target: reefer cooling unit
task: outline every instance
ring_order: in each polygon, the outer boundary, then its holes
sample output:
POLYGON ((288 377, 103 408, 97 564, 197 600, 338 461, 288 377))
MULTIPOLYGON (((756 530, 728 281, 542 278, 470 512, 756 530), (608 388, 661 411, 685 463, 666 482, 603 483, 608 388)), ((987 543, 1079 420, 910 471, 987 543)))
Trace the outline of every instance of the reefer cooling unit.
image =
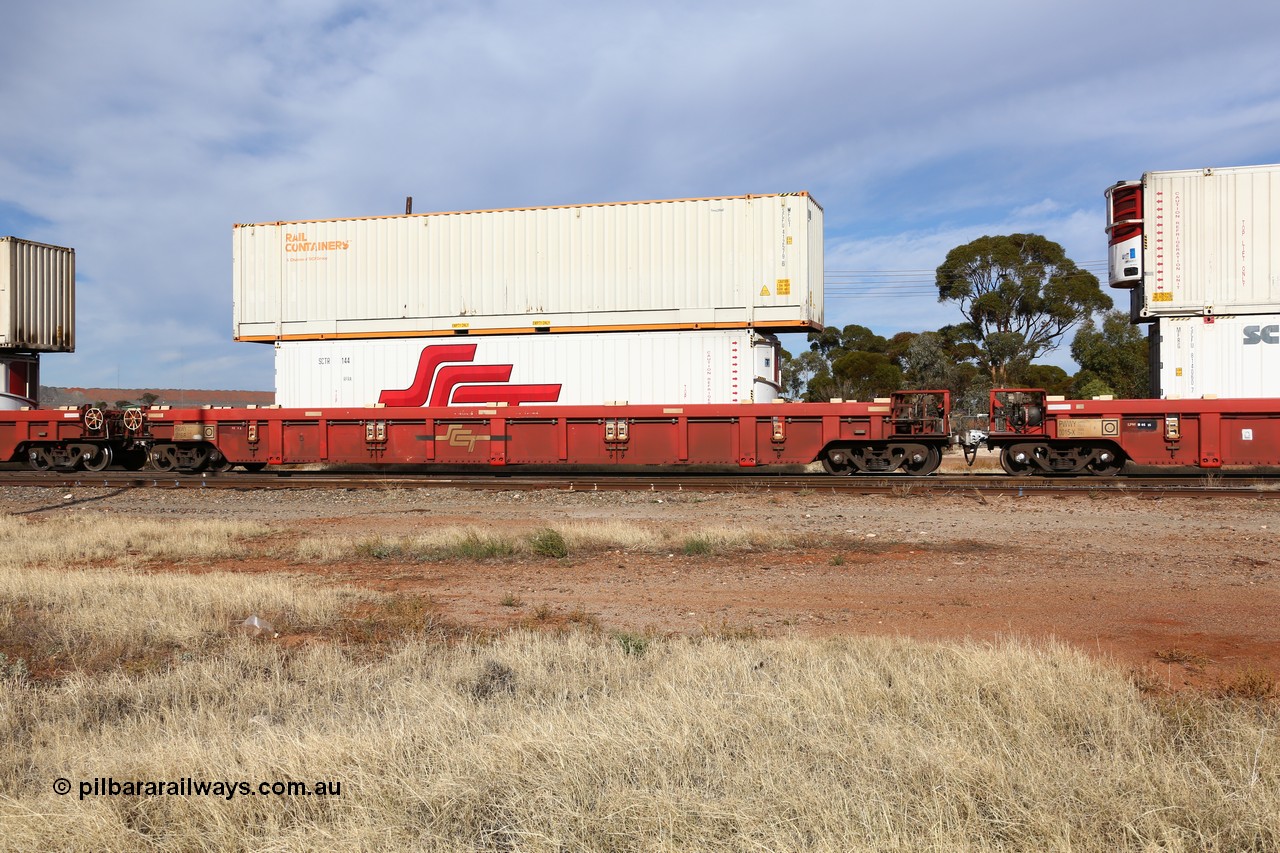
POLYGON ((556 332, 753 328, 770 331, 821 329, 823 316, 823 211, 807 193, 607 204, 243 225, 234 227, 234 335, 238 340, 257 341, 556 332))

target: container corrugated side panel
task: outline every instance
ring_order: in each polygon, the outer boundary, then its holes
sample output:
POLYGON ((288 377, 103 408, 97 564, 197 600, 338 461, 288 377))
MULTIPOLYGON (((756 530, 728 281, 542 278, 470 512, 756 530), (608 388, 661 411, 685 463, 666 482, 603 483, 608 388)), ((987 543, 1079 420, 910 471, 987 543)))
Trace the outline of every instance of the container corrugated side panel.
MULTIPOLYGON (((552 384, 561 386, 554 402, 563 405, 597 405, 614 402, 650 405, 678 405, 704 403, 767 402, 776 398, 777 338, 744 330, 707 330, 686 332, 656 332, 521 336, 478 336, 451 340, 405 339, 286 341, 276 344, 277 403, 288 407, 374 405, 383 392, 412 388, 424 347, 475 346, 473 358, 449 361, 450 366, 509 365, 511 373, 505 384, 552 384)), ((417 388, 423 404, 434 387, 434 380, 417 388)))
POLYGON ((824 287, 825 265, 824 242, 824 212, 814 199, 806 197, 809 223, 807 237, 810 246, 806 257, 807 271, 806 295, 808 299, 806 317, 816 327, 820 329, 825 323, 825 294, 824 287))
POLYGON ((1280 397, 1280 314, 1216 316, 1211 323, 1202 317, 1165 317, 1158 320, 1160 370, 1158 387, 1161 397, 1197 398, 1206 396, 1227 397, 1280 397))
POLYGON ((307 337, 533 331, 537 327, 554 329, 694 327, 713 323, 793 328, 821 323, 821 209, 806 195, 668 201, 241 226, 236 229, 236 337, 307 337), (278 253, 278 265, 264 255, 278 253))
POLYGON ((73 250, 14 238, 0 238, 0 312, 0 348, 39 352, 72 352, 75 345, 75 266, 73 250))
POLYGON ((1144 176, 1145 262, 1144 272, 1145 314, 1149 316, 1280 311, 1280 165, 1220 169, 1148 173, 1144 176))
POLYGON ((756 251, 752 278, 756 283, 748 295, 753 298, 753 322, 766 327, 772 320, 784 323, 798 316, 819 328, 823 324, 821 311, 823 259, 822 241, 823 225, 821 208, 807 195, 758 197, 751 242, 756 251))
POLYGON ((254 226, 237 226, 233 231, 233 336, 256 336, 273 337, 279 334, 283 317, 281 264, 283 257, 280 228, 272 225, 254 226))

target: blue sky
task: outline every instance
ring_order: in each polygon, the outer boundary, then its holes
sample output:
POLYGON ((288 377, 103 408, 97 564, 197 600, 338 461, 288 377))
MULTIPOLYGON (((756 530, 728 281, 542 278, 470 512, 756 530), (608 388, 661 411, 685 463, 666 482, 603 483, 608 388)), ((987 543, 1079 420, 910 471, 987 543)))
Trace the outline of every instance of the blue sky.
POLYGON ((410 194, 417 212, 809 190, 825 208, 827 270, 924 271, 880 296, 840 296, 828 288, 827 324, 863 323, 881 334, 931 329, 958 319, 953 307, 937 304, 931 273, 950 249, 984 234, 1035 231, 1063 244, 1074 260, 1104 276, 1103 188, 1148 170, 1280 163, 1280 4, 1261 2, 856 3, 807 0, 777 2, 377 2, 72 2, 14 4, 4 13, 0 77, 0 233, 76 248, 78 271, 77 353, 44 357, 42 381, 53 385, 272 389, 271 348, 231 342, 231 224, 398 213, 410 194))

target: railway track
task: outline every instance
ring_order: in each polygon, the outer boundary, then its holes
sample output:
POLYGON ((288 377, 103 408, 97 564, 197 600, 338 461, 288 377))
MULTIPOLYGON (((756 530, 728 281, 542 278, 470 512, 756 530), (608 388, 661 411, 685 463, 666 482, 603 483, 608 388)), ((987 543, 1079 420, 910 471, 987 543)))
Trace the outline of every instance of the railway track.
POLYGON ((609 472, 476 472, 472 471, 394 472, 293 470, 252 473, 169 474, 121 471, 50 473, 10 470, 0 472, 0 487, 204 489, 244 490, 303 489, 350 490, 410 488, 453 488, 482 490, 629 491, 674 492, 787 492, 792 493, 918 495, 992 494, 1017 496, 1114 493, 1133 494, 1148 499, 1165 496, 1280 498, 1280 474, 1177 472, 1158 477, 1099 478, 1095 477, 1028 478, 992 473, 940 474, 926 477, 890 476, 835 477, 823 474, 744 474, 671 472, 636 474, 609 472))

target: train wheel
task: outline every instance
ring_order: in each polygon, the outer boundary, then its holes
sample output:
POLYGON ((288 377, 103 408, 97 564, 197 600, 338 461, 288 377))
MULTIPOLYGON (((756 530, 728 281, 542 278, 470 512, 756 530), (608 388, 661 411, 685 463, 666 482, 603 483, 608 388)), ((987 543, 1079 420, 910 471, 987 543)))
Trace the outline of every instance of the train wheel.
POLYGON ((1087 471, 1096 476, 1108 477, 1118 475, 1125 465, 1125 459, 1111 449, 1097 450, 1087 465, 1087 471))
POLYGON ((93 445, 82 457, 82 463, 85 470, 92 472, 99 472, 104 470, 112 464, 114 456, 113 448, 109 445, 93 445))
POLYGON ((939 466, 943 455, 938 447, 924 445, 918 446, 907 446, 907 454, 902 464, 902 470, 912 476, 924 476, 934 472, 939 466))
POLYGON ((1033 465, 1031 461, 1033 449, 1030 445, 1014 445, 1003 448, 1000 458, 1001 466, 1006 473, 1011 476, 1028 476, 1032 473, 1033 465))
POLYGON ((852 451, 846 448, 833 448, 822 456, 821 462, 826 473, 839 476, 849 476, 855 471, 852 451))
POLYGON ((46 448, 40 447, 34 447, 30 449, 28 456, 29 465, 34 471, 45 472, 51 470, 54 464, 52 456, 46 448))
POLYGON ((216 451, 212 451, 208 460, 207 470, 216 473, 226 471, 232 468, 233 464, 220 453, 216 451))
MULTIPOLYGON (((248 462, 238 463, 241 468, 250 473, 255 473, 263 471, 267 466, 267 462, 254 461, 256 462, 248 462)), ((826 467, 826 460, 824 457, 823 463, 826 467)), ((829 474, 834 472, 828 471, 829 474)))
POLYGON ((150 455, 150 465, 155 470, 163 472, 168 472, 174 470, 177 466, 177 458, 175 446, 169 445, 158 445, 152 448, 150 455))

